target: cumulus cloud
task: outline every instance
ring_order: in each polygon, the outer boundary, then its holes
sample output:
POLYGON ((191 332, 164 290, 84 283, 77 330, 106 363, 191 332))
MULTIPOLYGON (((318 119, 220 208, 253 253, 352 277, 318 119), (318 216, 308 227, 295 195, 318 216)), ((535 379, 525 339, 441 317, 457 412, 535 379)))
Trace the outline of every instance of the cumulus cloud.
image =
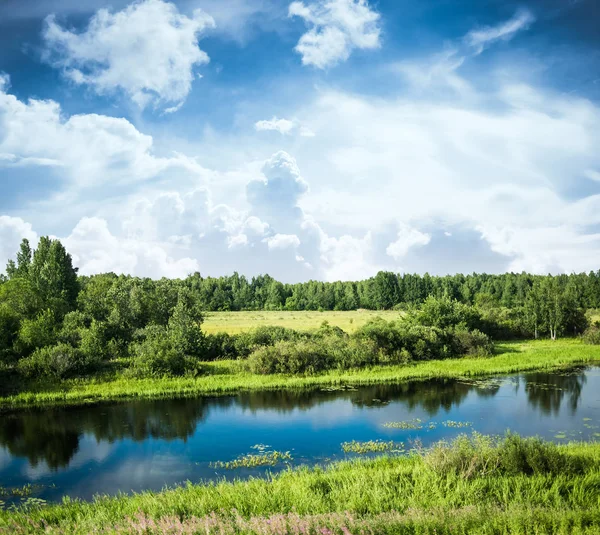
POLYGON ((396 240, 388 245, 386 249, 386 254, 398 261, 404 257, 411 247, 427 245, 431 241, 431 236, 407 225, 402 225, 398 231, 396 240))
POLYGON ((308 185, 301 175, 296 161, 291 155, 284 151, 278 151, 262 165, 262 178, 251 181, 246 188, 246 197, 253 210, 263 219, 269 222, 274 222, 277 228, 282 229, 295 226, 302 217, 302 212, 298 205, 299 199, 309 190, 308 185))
MULTIPOLYGON (((43 36, 46 47, 46 59, 53 65, 62 69, 65 76, 77 84, 88 85, 102 95, 121 90, 142 108, 149 104, 182 103, 191 90, 195 67, 209 62, 209 56, 198 47, 199 34, 214 25, 212 18, 198 8, 191 18, 181 14, 174 4, 160 0, 141 0, 133 3, 120 12, 112 13, 106 9, 100 9, 91 19, 86 30, 79 32, 59 26, 54 16, 47 17, 43 36)), ((170 106, 168 111, 175 111, 178 106, 170 106)))
POLYGON ((111 233, 106 220, 94 217, 90 218, 86 217, 80 220, 71 233, 63 242, 68 251, 72 254, 74 262, 79 268, 82 274, 90 274, 108 272, 131 274, 156 278, 164 277, 182 278, 200 269, 197 260, 190 258, 173 259, 162 244, 155 244, 138 240, 117 237, 111 233))
POLYGON ((23 102, 8 92, 8 77, 0 87, 0 166, 49 166, 61 168, 61 177, 69 181, 74 188, 79 189, 89 186, 97 187, 107 183, 114 185, 144 180, 154 177, 170 169, 182 169, 196 174, 201 167, 191 160, 181 155, 170 157, 159 157, 154 154, 153 138, 137 130, 135 126, 126 119, 94 114, 85 114, 66 116, 57 102, 50 100, 30 100, 23 102))
POLYGON ((37 243, 38 237, 37 233, 33 231, 32 226, 21 218, 2 215, 0 218, 0 273, 4 272, 5 267, 9 259, 15 259, 15 255, 23 238, 28 239, 33 247, 37 243))
POLYGON ((347 60, 354 49, 376 49, 380 47, 380 38, 381 30, 379 25, 380 15, 371 8, 367 0, 317 0, 307 5, 298 1, 292 2, 289 7, 289 17, 301 17, 309 27, 308 31, 302 35, 295 49, 302 57, 302 63, 322 69, 332 66, 342 61, 347 60))
POLYGON ((268 245, 269 250, 277 249, 281 249, 296 248, 300 245, 300 240, 297 235, 283 234, 275 234, 275 235, 264 239, 263 241, 268 245))

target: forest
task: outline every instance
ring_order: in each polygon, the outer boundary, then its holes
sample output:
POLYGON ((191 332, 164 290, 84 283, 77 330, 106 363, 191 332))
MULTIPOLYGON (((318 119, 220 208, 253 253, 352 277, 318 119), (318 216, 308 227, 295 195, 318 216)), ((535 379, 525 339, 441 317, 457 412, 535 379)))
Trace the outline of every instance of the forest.
POLYGON ((600 272, 553 276, 508 273, 501 275, 473 274, 440 277, 382 272, 365 281, 324 283, 317 281, 286 285, 265 274, 249 279, 237 274, 215 278, 193 274, 182 280, 140 278, 112 273, 80 277, 70 255, 59 240, 42 237, 35 251, 25 239, 0 280, 0 373, 29 381, 42 377, 63 378, 99 372, 120 365, 130 376, 200 375, 206 372, 202 362, 224 359, 244 359, 247 371, 260 374, 285 373, 314 373, 331 369, 345 369, 474 355, 492 355, 494 341, 544 337, 554 340, 560 336, 582 336, 586 342, 599 343, 600 328, 589 321, 588 310, 600 307, 600 272), (262 327, 235 335, 223 333, 205 334, 201 326, 206 310, 349 310, 360 308, 380 310, 395 309, 402 312, 394 322, 376 318, 350 334, 326 324, 308 333, 281 327, 262 327))

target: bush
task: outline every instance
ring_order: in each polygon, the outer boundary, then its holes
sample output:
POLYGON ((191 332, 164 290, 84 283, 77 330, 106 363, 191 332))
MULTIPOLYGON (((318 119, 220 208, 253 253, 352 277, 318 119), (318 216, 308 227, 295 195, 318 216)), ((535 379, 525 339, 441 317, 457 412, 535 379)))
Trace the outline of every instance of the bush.
POLYGON ((600 345, 600 322, 597 322, 592 325, 586 329, 582 337, 583 341, 588 344, 600 345))
POLYGON ((478 330, 470 331, 464 328, 458 328, 454 330, 455 352, 461 355, 478 356, 490 356, 493 351, 493 344, 487 335, 478 330))
POLYGON ((441 442, 431 448, 424 457, 425 463, 434 471, 443 476, 451 474, 467 479, 478 477, 487 477, 506 474, 511 475, 523 475, 543 474, 558 475, 566 473, 571 474, 579 474, 585 472, 586 462, 581 458, 565 454, 554 444, 545 442, 538 438, 522 438, 517 435, 508 434, 504 439, 496 439, 475 433, 472 437, 461 435, 452 443, 441 442))
POLYGON ((165 327, 157 325, 150 325, 136 332, 135 337, 137 341, 130 344, 130 353, 132 357, 132 364, 129 373, 134 376, 140 377, 163 376, 179 376, 185 374, 196 375, 201 372, 201 366, 198 360, 182 352, 178 345, 165 327))
POLYGON ((248 369, 254 373, 263 374, 281 373, 292 374, 311 374, 333 369, 343 369, 358 368, 378 364, 380 360, 380 353, 374 342, 357 338, 341 338, 337 336, 321 337, 321 338, 292 341, 280 341, 271 346, 258 347, 250 356, 247 363, 248 369))
POLYGON ((81 351, 68 344, 60 343, 59 344, 36 349, 31 356, 20 360, 18 364, 18 370, 24 377, 33 378, 46 376, 63 379, 64 378, 84 374, 96 368, 99 363, 99 359, 86 355, 81 351))
POLYGON ((237 338, 227 333, 217 333, 204 336, 202 359, 206 361, 212 361, 222 359, 234 359, 238 358, 239 354, 236 344, 237 338))
POLYGON ((311 374, 334 368, 334 357, 323 343, 312 340, 302 340, 293 342, 287 341, 280 341, 270 346, 265 346, 255 349, 249 357, 247 363, 248 368, 251 372, 259 374, 271 374, 278 373, 293 374, 306 373, 311 374))

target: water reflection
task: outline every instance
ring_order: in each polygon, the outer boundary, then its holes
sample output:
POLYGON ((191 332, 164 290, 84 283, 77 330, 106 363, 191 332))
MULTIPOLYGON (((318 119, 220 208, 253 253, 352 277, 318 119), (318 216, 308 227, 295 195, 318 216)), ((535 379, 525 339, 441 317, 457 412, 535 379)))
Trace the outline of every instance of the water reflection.
MULTIPOLYGON (((252 436, 252 423, 231 420, 232 415, 249 413, 265 424, 274 415, 282 415, 285 421, 301 421, 300 415, 305 414, 320 422, 330 420, 341 427, 339 416, 343 410, 347 418, 344 424, 357 430, 374 421, 370 413, 381 418, 397 418, 399 414, 414 414, 432 418, 442 413, 460 417, 460 407, 469 398, 470 410, 463 415, 470 420, 475 415, 488 421, 497 419, 498 423, 493 432, 502 432, 506 425, 501 418, 527 407, 530 413, 558 416, 564 400, 571 414, 576 413, 586 381, 586 370, 580 369, 570 373, 533 373, 503 380, 477 381, 437 380, 389 385, 376 385, 344 390, 285 390, 242 393, 238 395, 212 398, 169 399, 150 401, 133 401, 119 404, 77 408, 59 408, 5 413, 0 419, 0 445, 14 458, 25 458, 32 468, 43 462, 52 470, 67 468, 80 449, 82 439, 86 437, 86 448, 98 447, 102 444, 119 444, 129 441, 144 443, 151 439, 168 442, 178 440, 186 443, 192 436, 198 444, 208 442, 207 447, 219 449, 218 440, 232 440, 217 437, 215 430, 198 433, 213 412, 220 427, 235 435, 237 425, 244 436, 252 436), (514 400, 508 404, 504 399, 511 396, 514 400), (366 413, 359 417, 352 410, 366 413), (518 393, 523 384, 525 395, 518 393), (503 395, 493 400, 503 388, 503 395), (88 441, 93 438, 95 446, 88 441)), ((324 438, 313 425, 315 449, 328 440, 335 440, 332 434, 324 438)), ((304 431, 297 431, 300 440, 304 431)))
POLYGON ((576 413, 581 395, 582 389, 586 382, 586 374, 584 369, 578 369, 565 372, 540 372, 528 374, 524 376, 525 388, 530 405, 545 414, 558 414, 564 398, 568 397, 568 405, 572 414, 576 413))

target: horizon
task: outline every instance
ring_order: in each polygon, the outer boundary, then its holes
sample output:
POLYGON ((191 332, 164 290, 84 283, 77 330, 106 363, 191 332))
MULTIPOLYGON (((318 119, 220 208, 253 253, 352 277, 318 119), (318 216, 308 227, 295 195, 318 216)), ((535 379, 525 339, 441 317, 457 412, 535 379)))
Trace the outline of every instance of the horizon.
POLYGON ((382 271, 437 276, 480 274, 581 274, 600 269, 600 101, 599 4, 589 0, 551 0, 467 2, 334 0, 187 0, 41 1, 26 3, 9 0, 0 5, 0 171, 4 183, 0 203, 0 274, 24 237, 35 243, 44 234, 61 240, 83 275, 112 272, 151 278, 183 278, 195 272, 216 277, 236 272, 249 278, 266 273, 283 283, 361 281, 382 271))

